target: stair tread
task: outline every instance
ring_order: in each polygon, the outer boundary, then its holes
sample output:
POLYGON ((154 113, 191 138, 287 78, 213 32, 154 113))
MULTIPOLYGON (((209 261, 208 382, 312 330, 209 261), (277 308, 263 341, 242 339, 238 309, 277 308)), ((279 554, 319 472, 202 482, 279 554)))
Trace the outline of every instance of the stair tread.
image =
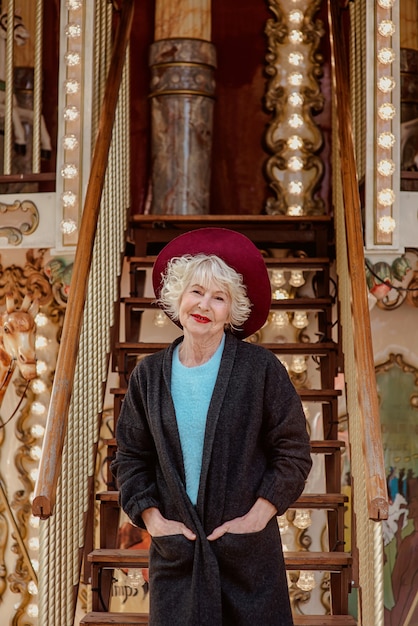
MULTIPOLYGON (((321 494, 314 493, 310 494, 303 494, 288 508, 334 508, 343 504, 349 500, 347 495, 339 493, 329 493, 321 494)), ((96 493, 96 499, 102 502, 118 502, 119 498, 119 491, 115 490, 107 490, 96 493)))
MULTIPOLYGON (((326 453, 331 452, 342 449, 346 447, 346 443, 341 440, 311 440, 310 443, 313 454, 322 451, 326 453)), ((116 446, 116 442, 115 438, 110 438, 105 440, 106 445, 111 446, 116 446)))
MULTIPOLYGON (((305 271, 309 271, 309 269, 319 269, 330 263, 330 259, 327 257, 275 257, 272 256, 263 258, 267 266, 287 268, 287 267, 291 268, 295 267, 304 269, 305 271)), ((157 257, 154 255, 149 255, 147 256, 128 256, 127 259, 130 264, 140 264, 149 267, 153 266, 157 257)))
MULTIPOLYGON (((273 309, 277 308, 284 309, 303 309, 320 310, 333 304, 333 297, 327 297, 317 298, 313 297, 302 297, 298 298, 294 298, 272 299, 270 308, 273 309)), ((135 296, 126 296, 119 299, 121 303, 135 306, 136 305, 142 308, 158 308, 155 297, 135 296)))
MULTIPOLYGON (((81 619, 80 625, 87 624, 115 624, 120 626, 124 626, 138 624, 148 624, 149 618, 149 614, 137 613, 96 612, 90 612, 81 619)), ((293 615, 294 626, 356 626, 357 622, 352 616, 348 615, 293 615)))
POLYGON ((294 626, 356 626, 357 622, 351 615, 293 615, 294 626))
MULTIPOLYGON (((342 395, 342 391, 338 389, 317 389, 301 388, 297 388, 298 394, 304 399, 314 399, 317 397, 322 399, 327 398, 334 398, 342 395)), ((109 393, 113 395, 125 395, 128 387, 114 387, 109 389, 109 393)))
POLYGON ((89 624, 97 624, 101 625, 114 624, 120 626, 127 626, 137 624, 148 624, 149 620, 149 614, 143 613, 133 613, 111 612, 101 612, 95 611, 87 614, 80 620, 80 625, 89 624))
MULTIPOLYGON (((262 343, 258 344, 275 353, 297 354, 314 354, 319 355, 331 352, 336 352, 338 348, 337 344, 331 341, 323 342, 318 341, 311 343, 262 343)), ((149 353, 164 349, 171 344, 164 342, 117 342, 115 345, 115 351, 130 351, 133 353, 149 353)))
MULTIPOLYGON (((322 552, 300 551, 287 551, 284 553, 286 568, 290 570, 295 569, 301 569, 327 571, 339 571, 351 565, 352 561, 352 557, 350 553, 344 552, 322 552)), ((93 563, 102 567, 127 567, 131 566, 140 567, 148 567, 148 550, 138 549, 103 548, 101 549, 96 549, 89 553, 88 558, 89 562, 93 563)))

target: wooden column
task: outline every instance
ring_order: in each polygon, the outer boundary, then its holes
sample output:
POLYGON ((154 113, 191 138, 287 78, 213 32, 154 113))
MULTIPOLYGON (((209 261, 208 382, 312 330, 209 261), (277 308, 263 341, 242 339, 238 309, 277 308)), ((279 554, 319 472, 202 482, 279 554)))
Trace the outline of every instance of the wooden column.
POLYGON ((210 0, 156 0, 155 39, 150 50, 151 84, 150 88, 152 135, 152 183, 151 214, 209 214, 210 163, 211 158, 216 56, 214 47, 210 41, 211 33, 210 0))

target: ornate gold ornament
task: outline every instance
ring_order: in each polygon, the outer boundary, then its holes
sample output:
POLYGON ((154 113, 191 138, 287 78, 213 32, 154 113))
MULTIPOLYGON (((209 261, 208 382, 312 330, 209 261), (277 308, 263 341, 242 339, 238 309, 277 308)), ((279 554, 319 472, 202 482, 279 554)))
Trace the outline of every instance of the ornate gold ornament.
POLYGON ((13 204, 9 205, 4 203, 0 203, 0 214, 8 214, 9 224, 0 227, 0 237, 5 237, 10 245, 18 245, 23 241, 23 236, 27 236, 33 233, 37 228, 39 224, 39 213, 37 207, 32 201, 26 200, 22 202, 16 200, 13 204))
POLYGON ((267 21, 265 31, 268 38, 268 47, 266 72, 269 77, 265 99, 265 106, 274 116, 267 130, 265 138, 268 150, 271 154, 265 165, 266 176, 275 195, 267 199, 266 210, 267 214, 285 214, 297 216, 324 214, 324 202, 317 194, 324 169, 323 160, 317 155, 324 141, 320 129, 314 122, 312 114, 322 110, 324 101, 319 82, 322 72, 322 56, 318 51, 320 39, 323 34, 323 26, 320 20, 314 21, 314 17, 320 6, 320 0, 306 0, 296 5, 289 0, 269 1, 269 8, 275 17, 267 21))

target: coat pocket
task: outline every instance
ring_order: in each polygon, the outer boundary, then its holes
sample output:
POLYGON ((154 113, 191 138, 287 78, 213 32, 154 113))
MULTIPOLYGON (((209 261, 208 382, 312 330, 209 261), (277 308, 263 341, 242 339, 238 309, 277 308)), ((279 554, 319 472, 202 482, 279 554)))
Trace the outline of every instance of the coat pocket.
POLYGON ((183 534, 177 534, 175 535, 168 535, 153 537, 151 545, 151 561, 154 553, 154 557, 158 555, 159 559, 177 566, 187 568, 191 568, 193 563, 195 547, 195 542, 188 539, 183 534))

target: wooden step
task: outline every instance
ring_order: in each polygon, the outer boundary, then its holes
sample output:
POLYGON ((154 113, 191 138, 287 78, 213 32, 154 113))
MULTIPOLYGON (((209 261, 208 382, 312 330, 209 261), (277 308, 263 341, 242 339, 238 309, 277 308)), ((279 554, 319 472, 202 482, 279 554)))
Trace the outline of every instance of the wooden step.
MULTIPOLYGON (((272 299, 270 307, 271 309, 300 310, 320 311, 333 305, 333 299, 330 297, 317 298, 311 297, 302 297, 298 298, 294 298, 272 299)), ((154 297, 132 296, 127 296, 125 297, 121 297, 119 301, 126 306, 131 308, 135 308, 140 310, 145 309, 153 309, 158 310, 159 308, 154 297)))
POLYGON ((142 568, 147 568, 149 563, 149 555, 148 550, 138 549, 133 550, 129 549, 120 549, 112 548, 110 549, 96 549, 89 553, 87 558, 89 562, 103 568, 115 567, 118 568, 127 568, 131 567, 142 568))
POLYGON ((350 553, 342 552, 321 552, 299 551, 287 551, 284 553, 286 569, 291 570, 310 570, 319 571, 340 572, 352 566, 352 557, 350 553))
POLYGON ((294 626, 356 626, 357 622, 352 616, 348 615, 293 615, 294 626))
POLYGON ((86 614, 80 621, 80 626, 85 625, 93 624, 97 626, 107 626, 112 624, 120 626, 129 626, 138 624, 143 625, 147 625, 149 622, 149 615, 141 613, 129 613, 103 612, 96 611, 86 614))
MULTIPOLYGON (((106 626, 110 624, 121 626, 129 626, 137 624, 147 625, 149 622, 149 614, 129 613, 92 612, 81 618, 80 625, 85 625, 94 624, 97 626, 106 626)), ((294 626, 356 626, 357 622, 352 616, 348 615, 293 615, 294 626)))
MULTIPOLYGON (((277 267, 283 269, 300 269, 304 271, 319 270, 330 264, 330 259, 327 257, 320 257, 322 258, 304 256, 300 257, 286 257, 282 256, 278 257, 269 256, 264 258, 265 263, 269 268, 273 268, 277 267)), ((135 266, 147 268, 153 266, 157 257, 153 255, 138 257, 134 256, 126 257, 131 266, 135 269, 135 266)))
MULTIPOLYGON (((316 509, 324 510, 337 508, 344 505, 348 500, 348 496, 340 493, 333 494, 329 493, 325 494, 302 494, 289 508, 293 509, 297 508, 316 509)), ((96 495, 96 499, 101 502, 109 502, 118 503, 119 499, 119 491, 114 490, 100 491, 96 495)))

